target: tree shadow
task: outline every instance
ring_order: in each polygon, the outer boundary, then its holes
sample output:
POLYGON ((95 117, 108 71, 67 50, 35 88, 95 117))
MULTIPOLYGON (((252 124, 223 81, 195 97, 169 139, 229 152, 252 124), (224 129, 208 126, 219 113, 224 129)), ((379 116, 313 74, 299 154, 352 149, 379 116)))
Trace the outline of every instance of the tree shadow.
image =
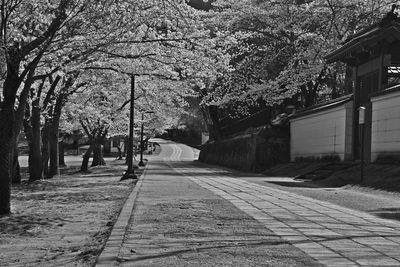
POLYGON ((41 227, 50 226, 54 220, 52 220, 46 216, 35 214, 24 215, 20 214, 11 214, 9 215, 0 217, 0 234, 14 234, 22 236, 35 236, 39 232, 41 227))
POLYGON ((384 208, 380 209, 374 210, 369 211, 371 212, 375 215, 382 218, 387 219, 395 220, 400 221, 400 208, 384 208))
MULTIPOLYGON (((288 241, 280 240, 259 240, 255 241, 251 240, 237 240, 233 241, 219 240, 209 241, 206 243, 227 243, 229 244, 214 245, 192 248, 177 250, 156 254, 146 256, 124 257, 116 259, 120 262, 133 262, 145 260, 149 259, 164 258, 178 255, 186 253, 193 253, 193 252, 197 253, 215 249, 235 248, 244 247, 252 247, 268 245, 276 246, 290 243, 288 241), (233 242, 230 244, 228 243, 233 242)), ((198 241, 195 243, 199 243, 198 241)))
MULTIPOLYGON (((289 241, 279 237, 273 240, 260 239, 256 240, 251 239, 233 240, 218 240, 206 241, 202 242, 196 241, 193 245, 184 240, 186 246, 197 245, 197 247, 188 248, 186 249, 174 250, 166 252, 142 256, 122 257, 117 258, 116 260, 121 263, 126 262, 134 262, 152 259, 163 258, 180 255, 187 253, 193 253, 206 252, 210 250, 219 249, 236 249, 241 247, 245 247, 254 248, 261 246, 271 246, 292 245, 307 244, 312 243, 333 242, 343 240, 348 241, 357 238, 366 238, 387 237, 396 238, 400 237, 400 235, 383 235, 385 236, 377 235, 346 235, 338 237, 327 237, 321 236, 314 240, 310 238, 304 237, 305 238, 300 240, 294 241, 289 241), (220 245, 217 243, 224 243, 220 245)), ((169 244, 176 246, 176 240, 173 244, 169 244)), ((133 250, 132 253, 136 253, 133 250)))
POLYGON ((293 187, 300 188, 313 188, 317 189, 320 188, 324 188, 324 186, 320 185, 310 182, 300 182, 282 181, 264 181, 267 183, 279 185, 279 186, 290 187, 295 188, 293 187))

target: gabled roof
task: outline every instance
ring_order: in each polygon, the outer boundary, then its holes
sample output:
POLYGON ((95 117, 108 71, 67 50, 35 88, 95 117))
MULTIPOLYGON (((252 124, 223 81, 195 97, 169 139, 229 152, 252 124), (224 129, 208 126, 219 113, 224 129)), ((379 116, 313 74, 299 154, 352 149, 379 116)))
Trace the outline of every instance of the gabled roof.
POLYGON ((390 43, 397 40, 400 40, 400 19, 396 17, 391 17, 387 16, 379 22, 349 37, 342 46, 326 55, 325 59, 330 63, 340 60, 342 60, 349 56, 355 52, 360 52, 369 47, 372 47, 382 40, 386 40, 390 43))

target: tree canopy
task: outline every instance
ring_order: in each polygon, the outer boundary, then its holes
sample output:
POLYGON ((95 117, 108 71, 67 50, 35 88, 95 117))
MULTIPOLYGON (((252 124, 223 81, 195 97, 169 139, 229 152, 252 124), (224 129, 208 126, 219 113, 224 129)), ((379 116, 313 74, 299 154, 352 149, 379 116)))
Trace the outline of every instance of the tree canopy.
POLYGON ((2 0, 0 7, 0 125, 0 214, 9 212, 10 181, 17 169, 18 153, 15 143, 23 128, 30 144, 30 173, 33 180, 52 175, 58 164, 55 158, 59 130, 68 131, 78 128, 90 135, 91 130, 102 128, 100 136, 118 135, 127 131, 127 108, 131 77, 135 77, 136 120, 140 122, 141 113, 152 112, 149 128, 161 130, 172 127, 179 127, 184 117, 193 109, 187 106, 197 102, 210 129, 217 136, 223 121, 240 119, 265 109, 272 115, 288 104, 303 108, 324 100, 337 97, 351 91, 350 72, 343 64, 327 64, 324 59, 325 55, 359 30, 381 18, 383 14, 388 12, 393 1, 385 0, 362 1, 358 0, 291 0, 275 1, 253 0, 206 0, 54 0, 2 0))
POLYGON ((345 65, 339 63, 327 64, 324 57, 327 53, 336 48, 348 38, 358 31, 378 21, 388 12, 393 1, 376 0, 372 1, 362 1, 358 0, 346 1, 315 0, 305 1, 286 0, 282 1, 259 1, 254 0, 238 1, 233 0, 223 1, 218 0, 212 3, 213 8, 208 15, 213 18, 208 24, 215 36, 223 36, 228 41, 224 43, 220 42, 220 48, 229 58, 229 71, 218 77, 209 89, 208 105, 216 107, 208 110, 213 113, 218 112, 209 116, 214 119, 214 126, 227 116, 232 119, 245 117, 263 109, 272 108, 277 112, 283 111, 285 106, 289 104, 301 108, 309 107, 319 102, 337 97, 352 92, 351 84, 347 80, 351 74, 345 65))

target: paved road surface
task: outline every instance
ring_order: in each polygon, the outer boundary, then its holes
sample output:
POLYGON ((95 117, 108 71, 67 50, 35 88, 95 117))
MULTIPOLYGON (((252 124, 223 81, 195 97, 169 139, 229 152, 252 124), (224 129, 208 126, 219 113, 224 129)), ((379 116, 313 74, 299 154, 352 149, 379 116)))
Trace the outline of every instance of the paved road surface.
MULTIPOLYGON (((196 151, 186 146, 169 142, 161 144, 163 149, 160 158, 166 163, 150 164, 148 174, 142 182, 135 209, 124 235, 124 242, 117 256, 124 266, 156 266, 162 262, 168 265, 190 266, 216 264, 212 262, 195 260, 193 255, 185 261, 172 260, 169 256, 178 254, 176 245, 180 247, 179 252, 189 245, 181 238, 174 246, 168 238, 168 244, 161 249, 160 244, 165 244, 165 229, 157 229, 157 216, 151 220, 152 225, 146 225, 146 221, 139 220, 147 216, 146 209, 152 206, 142 204, 154 202, 156 197, 163 201, 181 198, 185 200, 208 198, 210 193, 229 202, 239 210, 230 212, 245 213, 254 220, 245 220, 250 225, 255 221, 266 230, 263 234, 270 232, 309 257, 298 254, 288 256, 288 261, 265 263, 265 266, 304 266, 321 264, 328 266, 400 266, 400 222, 381 219, 370 214, 345 208, 334 204, 302 196, 276 188, 265 186, 236 178, 232 172, 219 168, 191 162, 196 155, 196 151), (161 177, 179 177, 180 182, 174 181, 177 186, 171 187, 170 180, 161 177), (193 190, 193 183, 201 187, 206 191, 193 190)), ((243 262, 238 263, 229 258, 224 258, 220 265, 231 266, 241 266, 243 262)), ((250 261, 256 256, 250 255, 247 259, 254 266, 260 265, 256 260, 250 261)), ((185 231, 187 239, 191 231, 185 231)), ((166 213, 172 211, 165 206, 166 213)), ((191 220, 199 220, 194 216, 191 220)), ((269 259, 267 254, 264 259, 269 259)))

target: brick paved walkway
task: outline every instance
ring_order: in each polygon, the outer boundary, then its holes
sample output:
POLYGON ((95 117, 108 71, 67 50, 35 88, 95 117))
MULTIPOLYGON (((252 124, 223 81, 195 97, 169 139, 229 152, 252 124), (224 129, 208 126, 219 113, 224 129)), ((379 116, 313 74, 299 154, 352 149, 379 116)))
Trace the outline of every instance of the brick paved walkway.
MULTIPOLYGON (((143 182, 153 190, 152 198, 148 197, 144 203, 151 201, 155 197, 168 195, 202 199, 202 196, 186 192, 191 186, 186 183, 190 181, 227 200, 262 224, 268 229, 301 250, 320 263, 329 266, 400 266, 400 222, 396 221, 381 219, 367 213, 357 211, 281 190, 249 182, 232 177, 230 173, 218 168, 208 168, 194 165, 189 162, 171 162, 191 158, 176 145, 170 145, 166 154, 160 156, 179 174, 170 176, 173 171, 169 169, 167 175, 176 179, 180 176, 180 182, 176 181, 172 184, 162 177, 143 182)), ((130 239, 125 231, 130 227, 129 211, 133 209, 137 194, 141 189, 143 181, 140 181, 135 191, 127 202, 120 217, 124 223, 118 224, 98 261, 98 266, 115 266, 126 257, 123 243, 128 244, 130 239)), ((139 242, 142 248, 147 240, 138 240, 134 238, 133 242, 139 242)), ((132 250, 128 251, 137 253, 132 250)))
POLYGON ((238 208, 262 223, 269 229, 323 264, 331 266, 400 266, 400 223, 395 221, 381 219, 372 215, 338 206, 333 204, 301 196, 277 189, 255 184, 223 175, 216 177, 215 170, 200 168, 181 168, 177 170, 198 184, 229 201, 238 208), (196 173, 196 176, 190 176, 191 172, 196 173), (202 172, 205 175, 197 175, 202 172))

